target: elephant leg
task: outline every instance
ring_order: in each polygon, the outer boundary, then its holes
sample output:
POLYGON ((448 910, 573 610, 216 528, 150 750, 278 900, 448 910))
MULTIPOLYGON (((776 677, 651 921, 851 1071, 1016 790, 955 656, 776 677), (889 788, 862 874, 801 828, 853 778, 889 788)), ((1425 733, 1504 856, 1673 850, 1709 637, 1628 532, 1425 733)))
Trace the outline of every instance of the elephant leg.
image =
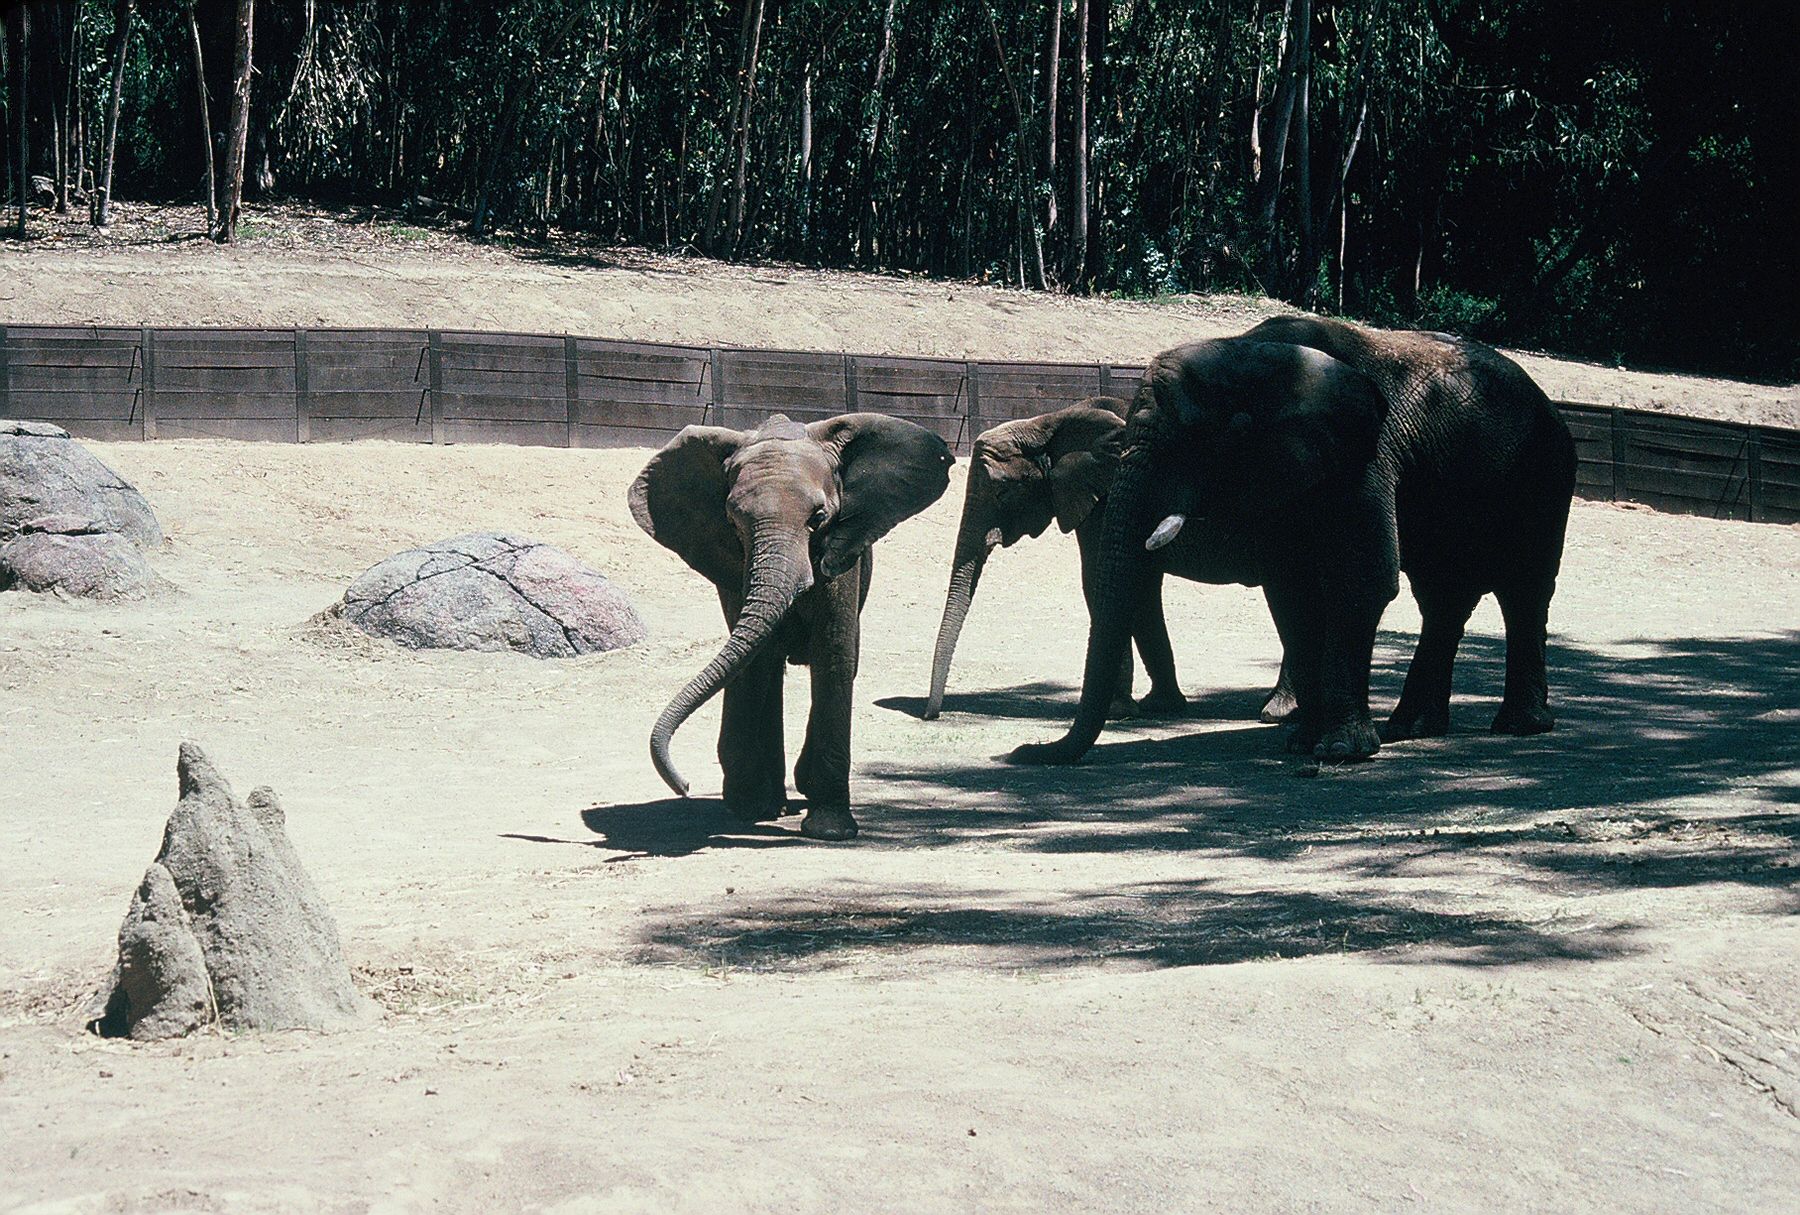
POLYGON ((853 569, 822 588, 811 635, 810 663, 812 700, 804 744, 795 771, 796 786, 807 799, 807 810, 801 824, 801 833, 816 839, 837 840, 853 838, 859 830, 850 809, 849 785, 853 687, 859 659, 859 605, 862 577, 853 569))
MULTIPOLYGON (((1077 532, 1082 590, 1090 621, 1090 630, 1095 617, 1095 591, 1094 578, 1099 566, 1097 547, 1100 541, 1098 526, 1081 528, 1077 532)), ((1106 714, 1109 719, 1123 719, 1138 716, 1138 706, 1132 695, 1135 671, 1130 650, 1128 646, 1120 663, 1111 701, 1106 714)))
MULTIPOLYGON (((1265 723, 1276 723, 1291 720, 1298 707, 1288 658, 1284 649, 1283 659, 1275 685, 1263 702, 1259 712, 1259 720, 1265 723)), ((1265 601, 1269 594, 1265 587, 1265 601)))
POLYGON ((775 819, 785 812, 786 795, 782 697, 785 656, 778 640, 762 647, 733 681, 725 685, 718 755, 723 775, 723 796, 727 812, 746 821, 757 822, 775 819))
POLYGON ((1265 597, 1284 649, 1283 676, 1294 698, 1294 707, 1285 719, 1289 727, 1285 743, 1290 752, 1310 755, 1321 737, 1320 704, 1320 615, 1303 588, 1272 584, 1265 588, 1265 597))
POLYGON ((1313 751, 1318 758, 1330 761, 1352 761, 1370 758, 1379 750, 1380 738, 1368 711, 1368 690, 1374 640, 1381 613, 1353 603, 1334 604, 1321 639, 1319 667, 1320 707, 1319 715, 1320 735, 1313 751))
POLYGON ((1415 578, 1412 587, 1421 612, 1422 625, 1419 640, 1407 671, 1399 701, 1380 732, 1384 741, 1443 736, 1448 731, 1453 664, 1468 619, 1480 598, 1480 592, 1464 587, 1448 587, 1415 578))
POLYGON ((1164 577, 1160 572, 1153 579, 1150 591, 1139 610, 1133 626, 1134 640, 1150 682, 1149 693, 1136 703, 1138 711, 1147 716, 1178 716, 1186 713, 1187 701, 1178 684, 1172 650, 1165 621, 1162 596, 1164 577))
POLYGON ((1506 671, 1503 703, 1491 726, 1492 732, 1519 735, 1532 735, 1552 730, 1555 720, 1547 705, 1546 641, 1548 604, 1554 589, 1554 579, 1523 587, 1511 587, 1496 593, 1506 629, 1506 671))

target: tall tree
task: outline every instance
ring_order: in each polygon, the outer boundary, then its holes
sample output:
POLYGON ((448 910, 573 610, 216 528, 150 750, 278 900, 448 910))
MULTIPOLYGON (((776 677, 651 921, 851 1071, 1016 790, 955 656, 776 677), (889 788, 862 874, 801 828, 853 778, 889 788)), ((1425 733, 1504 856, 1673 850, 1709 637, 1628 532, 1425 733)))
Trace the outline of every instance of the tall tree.
POLYGON ((11 174, 16 194, 16 236, 22 240, 27 236, 30 194, 27 107, 29 93, 30 9, 21 4, 6 18, 5 37, 8 58, 7 73, 11 86, 10 110, 12 121, 12 156, 11 174))
POLYGON ((211 121, 201 36, 196 7, 196 0, 187 0, 186 13, 192 47, 197 106, 203 156, 206 230, 209 235, 217 229, 217 192, 213 148, 213 126, 211 121))
POLYGON ((117 0, 110 54, 111 82, 105 116, 99 174, 91 210, 91 221, 95 227, 103 227, 109 225, 114 163, 128 45, 135 12, 135 0, 117 0))
POLYGON ((255 0, 238 0, 236 9, 232 99, 226 147, 224 195, 220 201, 218 223, 213 237, 221 243, 235 243, 241 212, 248 136, 255 8, 255 0))

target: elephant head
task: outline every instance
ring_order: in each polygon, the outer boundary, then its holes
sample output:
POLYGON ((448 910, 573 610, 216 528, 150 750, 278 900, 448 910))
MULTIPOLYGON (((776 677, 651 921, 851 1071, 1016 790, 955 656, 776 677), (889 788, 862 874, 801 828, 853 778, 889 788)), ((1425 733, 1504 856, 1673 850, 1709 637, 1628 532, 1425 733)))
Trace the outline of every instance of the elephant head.
POLYGON ((935 647, 929 697, 923 715, 928 721, 939 717, 953 653, 987 557, 993 549, 1042 534, 1053 518, 1065 534, 1082 524, 1108 492, 1117 462, 1126 402, 1110 397, 1093 397, 1059 411, 1004 423, 982 433, 975 442, 945 607, 935 647))
POLYGON ((639 526, 720 588, 727 602, 741 603, 722 651, 667 705, 652 730, 651 754, 658 773, 675 792, 685 796, 688 786, 670 761, 669 746, 674 732, 697 708, 729 682, 773 636, 798 598, 816 583, 834 579, 857 567, 865 551, 898 523, 929 506, 946 490, 953 457, 941 437, 912 422, 859 412, 800 426, 779 413, 751 432, 708 426, 688 426, 654 457, 631 486, 628 503, 639 526))
POLYGON ((1080 759, 1102 728, 1118 671, 1130 642, 1130 620, 1150 585, 1150 552, 1165 548, 1172 568, 1205 558, 1199 548, 1222 537, 1271 536, 1302 538, 1320 527, 1306 512, 1327 501, 1331 490, 1362 478, 1375 457, 1387 406, 1373 383, 1355 369, 1309 347, 1234 338, 1202 342, 1168 351, 1152 362, 1133 402, 1122 438, 1122 452, 1106 505, 1082 693, 1075 722, 1062 740, 1018 748, 1013 757, 1021 762, 1068 763, 1080 759), (1204 518, 1208 526, 1182 531, 1190 518, 1204 518))

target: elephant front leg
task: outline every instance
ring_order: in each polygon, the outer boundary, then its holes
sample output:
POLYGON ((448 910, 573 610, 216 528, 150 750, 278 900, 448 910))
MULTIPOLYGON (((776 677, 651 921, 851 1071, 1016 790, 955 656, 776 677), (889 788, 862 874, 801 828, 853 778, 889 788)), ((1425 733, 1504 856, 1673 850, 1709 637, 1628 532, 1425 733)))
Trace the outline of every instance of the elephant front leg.
MULTIPOLYGON (((1082 591, 1089 615, 1090 629, 1095 618, 1096 587, 1094 581, 1099 563, 1097 547, 1100 542, 1100 519, 1091 515, 1090 521, 1077 531, 1082 591)), ((1141 708, 1132 695, 1135 676, 1134 662, 1128 645, 1120 660, 1111 698, 1105 715, 1112 720, 1135 718, 1141 708)), ((1160 597, 1156 602, 1160 613, 1160 597)))
POLYGON ((796 787, 807 798, 807 809, 800 828, 803 834, 816 839, 843 840, 855 837, 859 829, 850 809, 849 784, 853 689, 859 657, 859 575, 854 570, 824 586, 812 630, 809 653, 812 701, 804 745, 795 770, 796 787))
MULTIPOLYGON (((1285 649, 1276 684, 1265 699, 1259 711, 1259 720, 1265 723, 1276 723, 1289 721, 1298 710, 1298 701, 1289 659, 1285 649)), ((1265 589, 1265 600, 1268 601, 1268 593, 1265 589)), ((1273 604, 1270 612, 1273 616, 1273 604)))
POLYGON ((1150 682, 1150 691, 1136 704, 1140 713, 1153 717, 1180 716, 1187 711, 1188 703, 1178 684, 1173 654, 1164 616, 1162 595, 1164 576, 1160 572, 1152 579, 1150 592, 1141 607, 1133 626, 1134 641, 1150 682))
POLYGON ((718 755, 723 775, 723 799, 728 813, 747 822, 770 821, 786 813, 785 758, 782 714, 783 648, 776 640, 753 657, 738 677, 724 687, 718 755))
POLYGON ((1373 644, 1381 612, 1347 606, 1336 613, 1322 641, 1320 660, 1320 706, 1318 716, 1319 735, 1312 752, 1320 760, 1343 762, 1370 759, 1380 748, 1380 737, 1369 713, 1368 690, 1373 644))

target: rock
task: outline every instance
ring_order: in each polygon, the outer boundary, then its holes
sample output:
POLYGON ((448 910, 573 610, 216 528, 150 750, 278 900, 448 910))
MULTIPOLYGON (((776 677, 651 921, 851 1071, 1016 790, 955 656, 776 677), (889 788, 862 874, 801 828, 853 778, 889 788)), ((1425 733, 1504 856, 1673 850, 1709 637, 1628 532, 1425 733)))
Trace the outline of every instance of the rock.
POLYGON ((0 419, 0 543, 31 529, 30 523, 48 518, 60 520, 56 527, 35 530, 121 534, 142 550, 154 549, 163 543, 163 534, 149 505, 142 495, 67 434, 62 428, 46 423, 0 419))
POLYGON ((162 586, 138 548, 123 536, 114 532, 64 534, 52 532, 27 532, 0 544, 0 591, 18 589, 100 599, 139 598, 162 586))
POLYGON ((334 1029, 367 1020, 376 1008, 356 990, 342 955, 336 925, 286 837, 284 815, 271 789, 259 788, 242 804, 195 743, 181 744, 178 765, 180 800, 166 827, 161 849, 133 898, 119 935, 119 956, 112 978, 89 1005, 90 1028, 103 1035, 143 1040, 181 1036, 214 1023, 229 1030, 334 1029))
POLYGON ((646 636, 645 628, 623 591, 561 550, 512 535, 493 533, 461 536, 388 557, 354 580, 338 611, 369 635, 388 638, 408 647, 487 651, 512 650, 542 658, 565 657, 631 646, 646 636))

